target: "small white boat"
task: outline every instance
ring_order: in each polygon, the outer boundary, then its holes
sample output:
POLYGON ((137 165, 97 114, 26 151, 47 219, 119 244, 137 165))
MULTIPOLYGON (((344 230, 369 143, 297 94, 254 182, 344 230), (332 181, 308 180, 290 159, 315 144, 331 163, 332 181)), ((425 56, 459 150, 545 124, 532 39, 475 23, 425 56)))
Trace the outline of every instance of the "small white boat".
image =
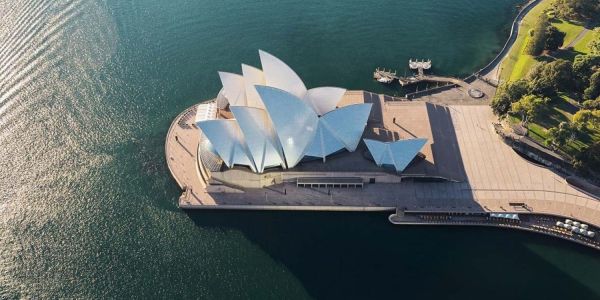
POLYGON ((382 83, 389 83, 393 81, 393 79, 388 77, 382 77, 376 80, 379 82, 382 83))

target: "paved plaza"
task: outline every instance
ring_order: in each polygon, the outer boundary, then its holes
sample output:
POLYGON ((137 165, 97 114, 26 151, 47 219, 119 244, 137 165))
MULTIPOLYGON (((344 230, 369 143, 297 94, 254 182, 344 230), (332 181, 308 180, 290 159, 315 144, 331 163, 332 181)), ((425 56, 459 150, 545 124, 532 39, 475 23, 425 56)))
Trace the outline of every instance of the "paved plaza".
MULTIPOLYGON (((423 151, 426 157, 427 170, 406 170, 413 172, 436 172, 455 181, 433 182, 424 182, 417 180, 404 180, 400 183, 365 183, 364 189, 356 188, 298 188, 295 183, 280 183, 265 188, 247 189, 234 189, 222 187, 234 193, 220 193, 218 186, 207 186, 196 163, 196 155, 198 130, 192 126, 182 126, 176 121, 169 133, 166 147, 169 166, 179 185, 186 190, 178 203, 183 208, 335 210, 393 210, 399 208, 434 211, 490 211, 527 212, 523 206, 514 203, 523 203, 530 212, 560 215, 577 219, 600 227, 600 204, 599 200, 570 186, 562 177, 548 169, 535 165, 519 156, 496 135, 493 124, 497 120, 488 105, 442 104, 383 102, 380 95, 359 91, 350 91, 342 102, 347 103, 374 102, 379 101, 378 112, 374 112, 381 120, 381 126, 393 132, 393 136, 404 138, 415 136, 430 138, 432 142, 423 151), (417 113, 406 115, 407 109, 415 111, 414 106, 420 106, 417 113), (178 136, 180 141, 175 140, 174 135, 178 136)), ((359 170, 347 170, 340 172, 318 171, 319 175, 365 177, 359 170)))

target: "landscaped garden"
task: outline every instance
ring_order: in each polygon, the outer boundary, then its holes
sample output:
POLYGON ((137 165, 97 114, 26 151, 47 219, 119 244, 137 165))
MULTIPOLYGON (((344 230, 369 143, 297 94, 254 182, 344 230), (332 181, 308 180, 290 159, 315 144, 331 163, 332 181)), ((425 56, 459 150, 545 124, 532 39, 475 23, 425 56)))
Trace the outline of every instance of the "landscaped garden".
POLYGON ((576 168, 584 172, 600 170, 600 28, 594 28, 600 19, 600 4, 595 0, 544 0, 533 8, 522 21, 518 38, 502 65, 500 78, 502 82, 492 103, 493 111, 513 125, 521 125, 526 128, 528 137, 539 144, 547 147, 560 153, 572 162, 576 168))

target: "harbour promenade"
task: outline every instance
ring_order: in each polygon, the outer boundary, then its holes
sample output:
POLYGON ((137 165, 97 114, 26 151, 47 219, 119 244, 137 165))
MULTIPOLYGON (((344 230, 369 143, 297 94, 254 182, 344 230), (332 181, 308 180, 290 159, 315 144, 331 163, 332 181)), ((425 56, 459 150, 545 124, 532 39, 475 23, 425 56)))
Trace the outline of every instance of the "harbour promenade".
MULTIPOLYGON (((284 210, 329 211, 383 211, 396 212, 389 217, 393 224, 479 225, 521 229, 556 236, 599 249, 598 237, 586 240, 554 228, 551 223, 534 224, 544 218, 567 218, 587 223, 595 230, 600 229, 600 199, 571 185, 559 174, 526 160, 503 142, 496 132, 497 120, 488 104, 495 91, 495 86, 488 81, 498 79, 496 70, 518 34, 518 24, 524 15, 540 0, 528 2, 515 19, 510 37, 499 55, 487 66, 476 73, 475 80, 453 82, 454 87, 438 93, 418 95, 415 101, 362 91, 347 91, 340 103, 344 105, 360 103, 373 103, 372 113, 379 120, 378 128, 395 137, 406 138, 428 135, 432 142, 426 154, 428 167, 452 173, 449 180, 418 180, 413 177, 400 175, 396 182, 369 180, 361 188, 299 187, 296 181, 284 180, 270 183, 259 188, 244 187, 212 178, 210 169, 204 166, 200 154, 201 133, 194 123, 199 104, 189 108, 174 120, 167 135, 165 149, 168 168, 183 192, 178 202, 180 208, 189 209, 284 210), (489 215, 499 212, 522 215, 523 224, 507 224, 489 219, 489 215), (473 88, 483 91, 485 96, 479 100, 469 96, 465 92, 473 88), (461 216, 451 221, 431 222, 432 217, 461 216), (413 113, 418 105, 426 107, 427 112, 423 115, 413 113)), ((352 169, 344 171, 286 171, 288 176, 324 178, 341 175, 347 178, 378 176, 377 172, 352 169)), ((245 170, 233 168, 227 175, 244 179, 245 170)), ((260 182, 271 178, 267 171, 260 182)), ((446 78, 429 77, 433 81, 442 81, 446 78)))
MULTIPOLYGON (((460 162, 457 172, 464 173, 464 181, 431 182, 405 181, 399 183, 366 183, 363 189, 298 188, 294 182, 284 182, 264 188, 251 188, 245 189, 229 186, 207 185, 197 162, 197 151, 200 132, 192 124, 194 119, 182 114, 174 122, 167 138, 166 150, 169 169, 184 192, 179 202, 180 207, 190 209, 260 209, 309 210, 394 210, 399 207, 413 210, 451 212, 482 212, 499 211, 525 213, 541 213, 568 217, 600 226, 600 203, 597 198, 580 191, 567 183, 564 178, 548 169, 531 163, 517 154, 496 135, 493 123, 497 121, 488 105, 448 105, 449 118, 430 119, 433 130, 440 130, 440 136, 447 135, 447 140, 436 140, 436 142, 445 144, 448 150, 434 147, 434 151, 445 151, 448 157, 460 162), (525 203, 530 210, 524 210, 513 203, 525 203)), ((362 97, 361 101, 380 102, 384 126, 402 136, 408 124, 394 122, 394 118, 400 118, 403 106, 396 102, 385 102, 382 95, 359 91, 349 91, 345 97, 354 100, 362 97)))

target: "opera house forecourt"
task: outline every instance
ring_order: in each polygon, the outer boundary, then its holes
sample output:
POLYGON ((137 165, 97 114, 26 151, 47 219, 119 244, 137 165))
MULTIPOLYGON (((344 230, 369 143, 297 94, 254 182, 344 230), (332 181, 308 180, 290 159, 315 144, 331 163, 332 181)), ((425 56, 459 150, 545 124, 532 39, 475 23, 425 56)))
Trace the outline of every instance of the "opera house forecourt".
MULTIPOLYGON (((390 221, 395 224, 500 226, 537 232, 571 240, 600 250, 600 241, 596 233, 600 224, 600 206, 597 197, 575 188, 557 173, 524 159, 497 136, 497 121, 486 102, 489 97, 474 99, 455 95, 465 95, 460 86, 434 97, 414 101, 363 91, 351 91, 337 87, 307 87, 298 75, 284 62, 271 54, 259 50, 261 69, 242 63, 241 74, 218 72, 223 87, 215 98, 190 107, 176 118, 169 129, 165 148, 169 170, 183 191, 178 204, 183 209, 301 210, 359 211, 391 211, 390 221), (564 224, 583 224, 585 228, 566 228, 564 224)), ((471 84, 493 95, 494 88, 479 80, 471 84)))

